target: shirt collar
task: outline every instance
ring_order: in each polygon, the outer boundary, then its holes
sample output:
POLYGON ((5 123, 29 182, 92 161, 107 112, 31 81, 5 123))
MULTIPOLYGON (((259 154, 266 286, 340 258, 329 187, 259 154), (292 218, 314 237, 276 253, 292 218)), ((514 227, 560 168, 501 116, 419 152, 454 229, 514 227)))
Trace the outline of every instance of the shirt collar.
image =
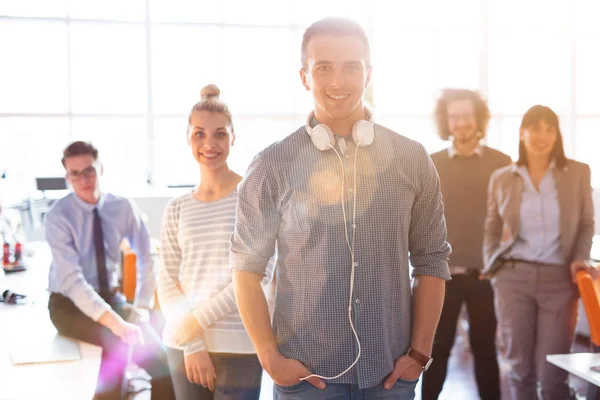
MULTIPOLYGON (((316 112, 312 111, 311 112, 308 116, 306 125, 305 126, 307 127, 307 131, 315 127, 321 123, 316 119, 315 113, 316 112)), ((370 122, 374 122, 373 113, 370 108, 365 105, 364 108, 365 116, 365 120, 370 122)))
POLYGON ((104 193, 101 193, 99 200, 97 204, 91 204, 86 202, 78 196, 73 192, 72 194, 75 204, 83 210, 87 212, 93 212, 96 208, 100 210, 101 210, 103 206, 105 201, 105 197, 106 197, 104 193))
MULTIPOLYGON (((448 147, 448 154, 450 158, 453 158, 459 156, 458 152, 453 143, 452 145, 448 147)), ((479 157, 482 157, 484 149, 483 150, 483 146, 480 142, 477 147, 476 147, 471 155, 475 155, 479 157)))
MULTIPOLYGON (((525 165, 519 165, 515 163, 516 164, 512 164, 511 169, 512 172, 518 174, 522 176, 528 174, 527 166, 525 165)), ((554 172, 558 171, 558 169, 555 160, 553 159, 550 164, 548 169, 552 172, 554 172)), ((565 169, 566 171, 566 166, 565 169)))
POLYGON ((518 174, 519 175, 524 179, 527 174, 527 166, 525 165, 521 165, 513 164, 511 169, 514 174, 518 174))

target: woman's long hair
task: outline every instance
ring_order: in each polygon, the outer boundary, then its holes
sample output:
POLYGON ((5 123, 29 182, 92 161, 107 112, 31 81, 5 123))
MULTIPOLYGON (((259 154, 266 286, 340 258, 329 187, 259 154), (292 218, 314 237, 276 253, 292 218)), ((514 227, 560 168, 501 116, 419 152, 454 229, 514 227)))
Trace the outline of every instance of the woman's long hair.
MULTIPOLYGON (((538 124, 542 120, 556 129, 557 133, 557 138, 551 153, 551 159, 555 161, 557 167, 561 169, 565 167, 567 163, 567 158, 564 153, 563 138, 560 128, 559 119, 557 115, 553 110, 546 106, 540 105, 536 105, 532 107, 524 114, 520 128, 521 132, 526 129, 538 124)), ((516 163, 518 165, 528 165, 527 151, 524 143, 521 139, 519 142, 519 157, 516 163)))

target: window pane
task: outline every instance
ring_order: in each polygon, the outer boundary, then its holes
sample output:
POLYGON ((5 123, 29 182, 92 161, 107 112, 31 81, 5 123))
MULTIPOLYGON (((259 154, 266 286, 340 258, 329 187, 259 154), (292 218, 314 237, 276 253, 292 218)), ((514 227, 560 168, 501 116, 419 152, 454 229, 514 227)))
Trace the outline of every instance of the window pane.
MULTIPOLYGON (((154 111, 158 113, 187 114, 191 108, 200 98, 200 89, 208 83, 214 83, 221 87, 222 81, 222 29, 217 27, 185 26, 153 26, 152 31, 152 52, 153 96, 154 111)), ((223 93, 224 100, 235 93, 223 93)))
POLYGON ((99 158, 103 165, 104 169, 102 181, 102 189, 121 195, 127 196, 134 195, 147 187, 147 180, 149 176, 148 159, 148 140, 146 126, 146 120, 142 118, 80 118, 73 118, 73 140, 81 140, 90 141, 99 149, 99 158))
POLYGON ((145 0, 129 0, 125 1, 119 0, 104 0, 100 1, 94 0, 77 0, 73 1, 69 1, 69 15, 71 18, 92 19, 102 20, 100 19, 123 21, 143 21, 145 18, 145 0))
POLYGON ((576 125, 576 118, 569 116, 571 115, 565 114, 567 115, 559 115, 561 134, 562 132, 564 150, 567 157, 574 158, 576 153, 576 137, 575 133, 577 128, 576 125))
POLYGON ((456 0, 452 1, 440 0, 424 0, 416 2, 404 0, 399 1, 375 0, 373 4, 374 26, 397 27, 408 30, 428 30, 444 28, 459 29, 479 29, 481 8, 479 0, 456 0))
POLYGON ((25 112, 29 113, 40 112, 67 112, 68 105, 67 80, 67 37, 66 24, 50 22, 16 21, 2 21, 0 25, 0 112, 6 113, 17 112, 25 112))
POLYGON ((66 17, 67 1, 69 0, 2 0, 0 3, 0 15, 5 16, 32 17, 66 17))
POLYGON ((489 90, 490 108, 496 113, 522 115, 527 109, 535 104, 543 104, 548 106, 558 113, 565 113, 569 110, 572 96, 571 55, 568 42, 563 36, 559 35, 504 31, 505 32, 493 32, 490 39, 489 56, 489 90))
POLYGON ((436 93, 434 86, 434 33, 425 31, 400 31, 391 29, 376 29, 373 42, 373 81, 374 102, 378 113, 385 114, 412 113, 417 114, 431 114, 436 93))
POLYGON ((69 130, 68 120, 64 118, 30 118, 0 118, 0 175, 6 170, 6 193, 0 194, 1 198, 8 204, 13 204, 21 200, 35 190, 35 177, 60 177, 65 175, 61 162, 63 148, 68 144, 69 130))
POLYGON ((436 44, 435 51, 436 55, 435 86, 438 90, 445 87, 452 87, 476 89, 478 87, 480 56, 480 35, 478 31, 438 31, 436 35, 436 44))
POLYGON ((487 141, 487 145, 492 148, 494 148, 507 154, 515 161, 518 159, 519 140, 519 129, 521 122, 521 117, 493 117, 490 121, 488 128, 487 141))
POLYGON ((154 22, 188 22, 211 23, 217 23, 221 22, 222 7, 222 2, 190 0, 150 0, 150 8, 151 20, 154 22))
POLYGON ((273 143, 283 139, 297 130, 304 125, 306 118, 302 116, 295 117, 265 118, 234 118, 234 122, 236 127, 236 139, 235 144, 231 149, 228 164, 237 174, 244 175, 249 164, 257 153, 273 143))
POLYGON ((600 53, 598 50, 600 47, 600 33, 597 39, 582 40, 578 40, 576 53, 577 83, 576 89, 577 97, 577 113, 582 114, 593 114, 600 115, 600 53))
POLYGON ((439 137, 432 117, 408 117, 383 115, 375 118, 376 122, 386 127, 403 136, 407 137, 420 143, 424 146, 430 154, 448 146, 447 142, 442 141, 439 137))
POLYGON ((239 114, 284 114, 297 113, 299 108, 305 103, 304 89, 301 84, 298 72, 300 65, 300 38, 292 29, 266 28, 225 28, 223 45, 224 59, 223 68, 224 72, 222 94, 227 94, 230 107, 234 115, 239 114))
POLYGON ((600 33, 600 25, 598 22, 598 17, 600 14, 600 3, 596 0, 575 0, 576 20, 576 28, 579 33, 600 33))
POLYGON ((290 25, 292 21, 291 9, 289 1, 275 0, 255 0, 251 1, 243 0, 223 0, 224 13, 224 23, 229 24, 269 25, 290 25))
POLYGON ((593 118, 580 118, 577 122, 577 129, 575 158, 590 165, 592 173, 592 186, 595 188, 600 188, 600 157, 598 157, 598 150, 600 147, 600 117, 595 117, 593 118))
MULTIPOLYGON (((481 6, 483 2, 480 0, 454 0, 450 1, 442 0, 429 1, 424 3, 419 2, 421 7, 425 8, 426 18, 436 21, 435 28, 452 29, 460 29, 479 30, 481 21, 481 6)), ((412 8, 413 2, 407 2, 412 8)))
POLYGON ((343 17, 350 18, 358 22, 365 28, 368 22, 368 3, 360 0, 329 0, 325 1, 319 0, 304 0, 302 1, 292 1, 292 10, 293 23, 302 26, 307 26, 324 17, 343 17))
POLYGON ((77 113, 141 113, 146 111, 147 92, 145 39, 143 26, 72 23, 71 28, 72 75, 73 111, 77 113))
POLYGON ((501 1, 489 1, 489 22, 491 30, 515 29, 531 31, 556 32, 564 32, 568 31, 570 23, 569 16, 571 12, 571 0, 503 0, 501 1))
POLYGON ((199 170, 187 141, 187 119, 183 117, 156 118, 154 125, 153 170, 153 185, 158 188, 164 188, 168 185, 191 184, 197 184, 199 181, 199 170))

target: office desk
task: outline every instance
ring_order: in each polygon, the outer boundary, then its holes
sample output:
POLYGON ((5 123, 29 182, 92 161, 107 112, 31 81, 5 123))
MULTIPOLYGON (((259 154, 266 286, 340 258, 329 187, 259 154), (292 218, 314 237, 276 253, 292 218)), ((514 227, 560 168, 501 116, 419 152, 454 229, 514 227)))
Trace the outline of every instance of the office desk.
POLYGON ((600 365, 600 353, 576 353, 572 354, 547 355, 546 360, 552 364, 557 366, 580 378, 597 386, 600 386, 600 372, 591 371, 590 367, 594 365, 600 365))
POLYGON ((2 292, 7 288, 17 293, 26 294, 36 301, 32 304, 24 305, 6 305, 0 302, 0 400, 17 399, 64 399, 83 400, 92 399, 94 392, 101 361, 101 348, 87 343, 80 342, 81 359, 76 361, 21 365, 13 365, 10 355, 11 344, 39 340, 48 340, 56 335, 56 330, 50 321, 47 309, 48 294, 46 290, 48 273, 50 262, 50 251, 45 243, 36 243, 27 248, 34 248, 35 255, 27 260, 29 270, 6 275, 0 289, 2 292))

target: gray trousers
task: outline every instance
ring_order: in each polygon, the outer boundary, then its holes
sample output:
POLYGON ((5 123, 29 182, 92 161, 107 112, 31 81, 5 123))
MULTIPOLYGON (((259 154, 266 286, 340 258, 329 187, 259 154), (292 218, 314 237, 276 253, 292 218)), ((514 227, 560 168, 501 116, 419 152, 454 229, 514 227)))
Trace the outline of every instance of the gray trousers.
POLYGON ((498 321, 505 347, 505 355, 510 366, 509 377, 511 396, 512 400, 534 400, 538 398, 537 387, 539 381, 543 400, 563 400, 571 398, 567 372, 547 362, 545 358, 547 354, 570 354, 577 320, 577 288, 572 282, 568 266, 544 266, 518 262, 506 262, 493 278, 492 283, 495 293, 495 304, 498 321))

